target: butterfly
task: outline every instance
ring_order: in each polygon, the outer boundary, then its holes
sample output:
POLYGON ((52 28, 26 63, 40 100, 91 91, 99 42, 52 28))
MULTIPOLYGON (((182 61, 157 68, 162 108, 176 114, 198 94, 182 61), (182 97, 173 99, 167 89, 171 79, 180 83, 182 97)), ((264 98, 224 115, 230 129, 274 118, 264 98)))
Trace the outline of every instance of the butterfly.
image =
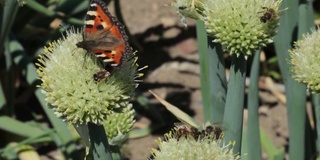
MULTIPOLYGON (((125 63, 132 52, 131 48, 128 42, 128 37, 125 32, 124 27, 116 18, 111 15, 107 8, 106 3, 101 0, 92 0, 88 9, 85 20, 83 34, 83 40, 75 44, 78 47, 84 49, 96 56, 104 65, 106 70, 110 72, 116 67, 121 67, 125 63)), ((97 72, 96 75, 100 75, 97 72)))

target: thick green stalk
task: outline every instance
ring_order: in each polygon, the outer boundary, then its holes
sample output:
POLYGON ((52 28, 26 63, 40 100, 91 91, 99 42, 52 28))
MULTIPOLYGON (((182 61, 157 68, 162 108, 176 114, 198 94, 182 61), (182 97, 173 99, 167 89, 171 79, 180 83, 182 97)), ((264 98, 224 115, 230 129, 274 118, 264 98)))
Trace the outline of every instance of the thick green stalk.
POLYGON ((112 153, 112 158, 115 160, 119 160, 123 159, 121 155, 120 147, 118 145, 116 146, 110 146, 110 149, 112 153))
MULTIPOLYGON (((0 109, 1 111, 6 104, 7 103, 6 100, 4 92, 2 85, 1 84, 0 86, 0 109)), ((0 80, 0 85, 1 83, 1 82, 0 80)))
MULTIPOLYGON (((298 38, 301 39, 304 37, 302 35, 310 31, 311 28, 314 28, 314 24, 313 9, 312 1, 302 0, 301 2, 300 0, 299 11, 298 34, 298 38)), ((301 104, 301 108, 296 112, 301 111, 298 113, 302 120, 303 117, 305 121, 301 121, 300 123, 304 123, 300 125, 305 129, 300 131, 301 132, 305 131, 304 138, 304 143, 306 147, 304 149, 304 159, 312 159, 314 154, 313 154, 315 150, 315 145, 313 132, 311 131, 311 127, 307 115, 305 105, 301 104)), ((305 93, 306 88, 304 84, 302 87, 304 91, 300 94, 306 97, 306 91, 305 93)), ((306 103, 306 98, 302 99, 301 101, 305 103, 306 103)), ((297 130, 293 132, 298 132, 299 135, 299 129, 295 129, 297 130)), ((295 121, 299 121, 296 118, 295 121)), ((299 146, 295 147, 298 148, 298 147, 299 146)))
MULTIPOLYGON (((2 53, 3 47, 3 40, 2 40, 4 36, 2 34, 3 26, 4 28, 3 21, 3 16, 1 16, 1 15, 5 15, 3 14, 4 12, 5 1, 4 0, 0 0, 0 21, 1 22, 0 29, 1 36, 0 37, 0 53, 2 53)), ((0 110, 2 110, 6 103, 6 99, 2 85, 0 87, 0 110)), ((1 84, 2 84, 1 80, 0 83, 1 84)))
POLYGON ((304 159, 304 150, 300 147, 305 145, 305 141, 304 143, 305 127, 306 111, 305 107, 306 101, 306 86, 296 81, 287 74, 287 80, 285 84, 286 88, 287 106, 288 117, 289 127, 289 140, 290 138, 289 145, 289 155, 290 159, 294 157, 298 160, 300 159, 304 159))
POLYGON ((3 50, 5 38, 8 36, 12 26, 18 10, 19 5, 18 5, 16 0, 7 1, 9 0, 5 1, 1 1, 0 5, 1 9, 0 10, 1 11, 0 18, 1 22, 0 29, 0 54, 3 50))
POLYGON ((226 143, 235 141, 235 145, 233 149, 234 153, 240 153, 241 151, 242 126, 243 124, 243 116, 245 87, 246 69, 247 60, 241 55, 238 57, 234 54, 233 53, 232 58, 230 72, 230 78, 229 78, 227 94, 226 105, 223 122, 223 126, 227 128, 225 132, 225 139, 224 139, 226 143))
MULTIPOLYGON (((317 94, 313 94, 312 97, 312 101, 314 109, 314 113, 315 129, 317 130, 316 135, 317 133, 316 138, 317 136, 316 144, 317 152, 320 153, 320 131, 319 133, 320 129, 320 95, 319 93, 317 94)), ((320 159, 319 155, 318 158, 320 159)))
POLYGON ((14 109, 15 93, 14 78, 14 65, 12 62, 12 55, 10 51, 11 48, 8 46, 10 46, 9 42, 10 43, 7 37, 4 38, 6 39, 4 42, 4 48, 5 70, 6 74, 4 82, 5 82, 3 86, 4 86, 4 94, 6 99, 6 103, 3 110, 6 115, 11 116, 14 114, 14 109))
POLYGON ((289 155, 290 159, 305 159, 305 150, 300 147, 305 145, 305 134, 306 112, 305 108, 306 98, 306 89, 305 85, 299 83, 292 78, 290 72, 290 64, 286 61, 291 58, 289 57, 288 50, 291 49, 291 45, 292 41, 296 41, 296 38, 300 39, 304 33, 308 32, 312 23, 310 23, 310 16, 311 2, 303 1, 299 1, 285 0, 283 4, 282 8, 289 8, 284 15, 280 18, 280 26, 278 34, 275 38, 275 48, 277 55, 279 64, 284 80, 286 88, 287 105, 289 128, 289 155), (298 13, 298 16, 295 15, 298 13))
POLYGON ((93 159, 96 160, 112 160, 112 153, 109 146, 107 136, 103 125, 97 125, 93 123, 88 123, 88 127, 90 139, 93 155, 93 159))
POLYGON ((6 70, 7 74, 6 79, 4 86, 6 87, 5 91, 7 91, 6 96, 6 106, 4 111, 7 115, 11 115, 13 114, 15 97, 15 91, 13 81, 14 83, 14 73, 12 59, 12 55, 9 48, 8 49, 10 41, 9 43, 8 37, 18 10, 18 5, 16 0, 12 1, 5 1, 7 2, 1 4, 4 4, 3 15, 0 15, 2 17, 1 19, 0 42, 0 53, 4 53, 5 62, 6 70))
POLYGON ((221 45, 217 43, 213 43, 211 37, 207 36, 204 25, 203 21, 197 20, 197 33, 198 43, 200 62, 200 70, 201 88, 205 122, 206 121, 215 122, 222 122, 224 113, 224 109, 226 96, 227 84, 225 72, 225 68, 223 54, 221 45))
POLYGON ((289 72, 288 60, 289 58, 288 50, 291 49, 292 45, 291 45, 293 40, 294 41, 296 37, 295 32, 296 27, 297 29, 297 18, 296 13, 298 9, 298 0, 285 0, 282 4, 282 9, 289 8, 285 13, 285 14, 281 16, 280 20, 280 24, 277 35, 275 36, 274 41, 275 49, 277 56, 280 69, 280 70, 285 83, 286 82, 289 72))
POLYGON ((259 115, 258 111, 259 105, 259 98, 258 93, 259 89, 258 85, 259 79, 260 59, 260 50, 255 53, 254 58, 251 69, 250 76, 250 81, 248 97, 248 130, 247 134, 248 146, 248 159, 251 160, 258 160, 262 159, 261 154, 262 156, 259 128, 259 115))

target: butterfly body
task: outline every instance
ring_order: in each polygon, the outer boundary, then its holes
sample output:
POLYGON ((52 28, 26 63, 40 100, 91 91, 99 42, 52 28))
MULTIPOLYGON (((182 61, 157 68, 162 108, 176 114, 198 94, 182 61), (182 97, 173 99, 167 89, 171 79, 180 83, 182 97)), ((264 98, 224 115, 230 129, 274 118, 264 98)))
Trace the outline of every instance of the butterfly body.
POLYGON ((83 35, 83 40, 75 44, 77 47, 82 48, 95 55, 103 64, 108 65, 113 67, 117 67, 121 66, 125 62, 126 62, 128 58, 132 52, 131 48, 128 42, 128 38, 125 32, 124 27, 117 19, 110 14, 105 3, 100 0, 92 0, 88 9, 85 21, 83 35))
POLYGON ((111 51, 115 49, 116 49, 119 44, 123 43, 122 40, 120 40, 106 32, 109 32, 107 31, 102 30, 93 33, 87 34, 89 33, 84 33, 83 38, 84 36, 84 40, 76 44, 78 48, 79 47, 85 49, 89 51, 95 51, 100 50, 107 51, 111 51))

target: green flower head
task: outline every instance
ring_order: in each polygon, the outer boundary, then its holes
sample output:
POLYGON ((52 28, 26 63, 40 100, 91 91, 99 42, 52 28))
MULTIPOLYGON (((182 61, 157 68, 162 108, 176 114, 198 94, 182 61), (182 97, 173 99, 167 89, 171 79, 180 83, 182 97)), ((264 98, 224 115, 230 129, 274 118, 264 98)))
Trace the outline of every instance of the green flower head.
POLYGON ((295 42, 294 47, 293 49, 289 51, 291 59, 290 60, 291 65, 292 63, 291 69, 292 73, 292 77, 299 82, 307 84, 307 88, 312 92, 315 93, 319 93, 320 89, 320 55, 319 57, 320 49, 320 30, 318 29, 317 31, 313 30, 311 34, 304 35, 302 40, 295 42))
MULTIPOLYGON (((124 109, 123 107, 121 112, 116 112, 112 114, 108 115, 108 117, 103 123, 104 128, 108 139, 108 143, 113 146, 120 145, 128 138, 129 133, 132 128, 135 121, 134 118, 135 112, 132 106, 132 104, 130 104, 126 107, 124 109)), ((89 147, 90 145, 90 139, 89 132, 87 124, 76 124, 74 123, 73 125, 76 130, 79 134, 83 140, 86 146, 89 147)))
POLYGON ((151 150, 155 160, 171 160, 175 159, 194 160, 233 160, 241 158, 234 154, 232 149, 233 144, 224 145, 221 139, 214 139, 211 137, 204 137, 200 139, 196 139, 191 136, 185 136, 178 139, 176 137, 177 132, 173 131, 165 135, 165 140, 161 142, 161 138, 156 141, 159 146, 159 150, 155 149, 151 150))
POLYGON ((82 40, 82 33, 71 30, 67 32, 67 36, 60 40, 50 43, 50 45, 44 49, 44 53, 40 55, 37 72, 42 82, 40 86, 47 102, 57 116, 65 121, 75 124, 81 124, 89 122, 97 124, 103 124, 104 122, 111 114, 119 112, 121 113, 123 108, 129 106, 129 101, 137 84, 134 79, 142 75, 137 73, 138 66, 135 58, 130 59, 119 68, 115 68, 111 75, 104 79, 98 82, 94 80, 93 75, 97 74, 103 67, 97 64, 97 58, 85 50, 76 47, 76 43, 82 40))
POLYGON ((182 18, 181 17, 181 21, 186 27, 187 25, 186 17, 187 17, 198 20, 200 16, 201 18, 201 14, 200 14, 203 9, 201 0, 178 0, 176 1, 171 3, 171 6, 174 7, 182 18))
POLYGON ((132 107, 132 104, 130 104, 125 108, 122 109, 124 110, 120 113, 116 113, 109 115, 108 119, 105 121, 104 122, 104 126, 108 139, 108 143, 111 145, 119 145, 128 138, 128 135, 135 121, 134 118, 135 112, 132 107))
POLYGON ((251 55, 254 51, 267 44, 273 42, 273 38, 276 34, 276 29, 279 24, 280 13, 279 8, 282 0, 222 0, 204 0, 203 22, 205 22, 206 30, 210 36, 214 37, 214 42, 221 43, 224 48, 231 54, 235 54, 239 57, 242 53, 245 58, 251 55))

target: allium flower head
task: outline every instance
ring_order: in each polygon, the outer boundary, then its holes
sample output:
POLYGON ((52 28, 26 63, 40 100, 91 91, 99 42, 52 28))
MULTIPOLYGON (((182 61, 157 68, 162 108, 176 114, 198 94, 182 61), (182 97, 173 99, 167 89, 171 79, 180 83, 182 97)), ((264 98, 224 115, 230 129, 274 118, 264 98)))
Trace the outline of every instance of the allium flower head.
POLYGON ((140 76, 137 72, 137 68, 136 59, 133 58, 124 63, 122 67, 115 69, 109 77, 99 82, 94 81, 93 75, 101 70, 102 66, 97 64, 97 59, 85 50, 76 47, 76 43, 82 40, 82 34, 73 30, 67 31, 67 36, 60 40, 50 43, 50 45, 44 49, 44 53, 39 57, 39 63, 35 64, 39 67, 37 71, 42 83, 40 86, 46 97, 47 102, 57 116, 65 121, 75 124, 81 124, 89 122, 97 124, 101 124, 112 114, 116 112, 122 112, 123 108, 128 106, 130 98, 133 94, 133 92, 137 85, 134 79, 140 76))
POLYGON ((220 143, 222 143, 221 139, 216 140, 209 137, 210 138, 195 139, 189 136, 185 137, 182 137, 178 140, 177 140, 174 132, 171 132, 165 135, 165 140, 161 142, 161 138, 156 141, 159 146, 159 150, 153 148, 153 155, 155 160, 171 160, 175 159, 194 160, 233 160, 241 158, 235 155, 232 150, 233 147, 229 146, 233 144, 224 145, 220 143))
POLYGON ((178 0, 174 2, 172 2, 171 6, 173 6, 177 11, 180 15, 182 17, 181 20, 184 25, 187 26, 186 16, 187 17, 194 19, 200 19, 198 18, 202 16, 200 14, 203 9, 201 0, 178 0))
POLYGON ((125 140, 128 138, 128 135, 135 121, 134 118, 135 112, 132 107, 132 104, 130 104, 125 108, 122 109, 124 110, 120 113, 114 113, 110 115, 109 116, 105 122, 104 120, 104 126, 108 139, 108 143, 111 145, 119 145, 125 140))
MULTIPOLYGON (((127 107, 123 108, 121 112, 115 112, 112 114, 108 115, 108 117, 103 123, 104 128, 108 139, 108 143, 113 146, 120 145, 128 138, 128 135, 135 121, 134 118, 135 112, 133 108, 132 109, 132 104, 129 104, 127 107)), ((87 124, 73 124, 74 127, 79 134, 83 140, 86 146, 89 148, 90 144, 89 132, 87 124)))
POLYGON ((236 54, 238 57, 241 53, 246 58, 251 55, 254 51, 267 44, 273 42, 272 38, 275 36, 278 23, 280 16, 279 6, 280 6, 282 0, 220 0, 204 0, 203 20, 205 24, 208 34, 215 38, 213 42, 221 43, 224 48, 231 54, 236 54))
POLYGON ((319 29, 315 31, 313 30, 311 34, 304 35, 302 40, 297 41, 294 45, 294 49, 293 49, 289 51, 291 57, 290 62, 292 65, 291 72, 292 70, 292 77, 299 82, 307 84, 307 88, 312 92, 317 93, 319 93, 320 89, 320 81, 319 77, 320 73, 320 55, 319 57, 320 51, 320 31, 319 29))

